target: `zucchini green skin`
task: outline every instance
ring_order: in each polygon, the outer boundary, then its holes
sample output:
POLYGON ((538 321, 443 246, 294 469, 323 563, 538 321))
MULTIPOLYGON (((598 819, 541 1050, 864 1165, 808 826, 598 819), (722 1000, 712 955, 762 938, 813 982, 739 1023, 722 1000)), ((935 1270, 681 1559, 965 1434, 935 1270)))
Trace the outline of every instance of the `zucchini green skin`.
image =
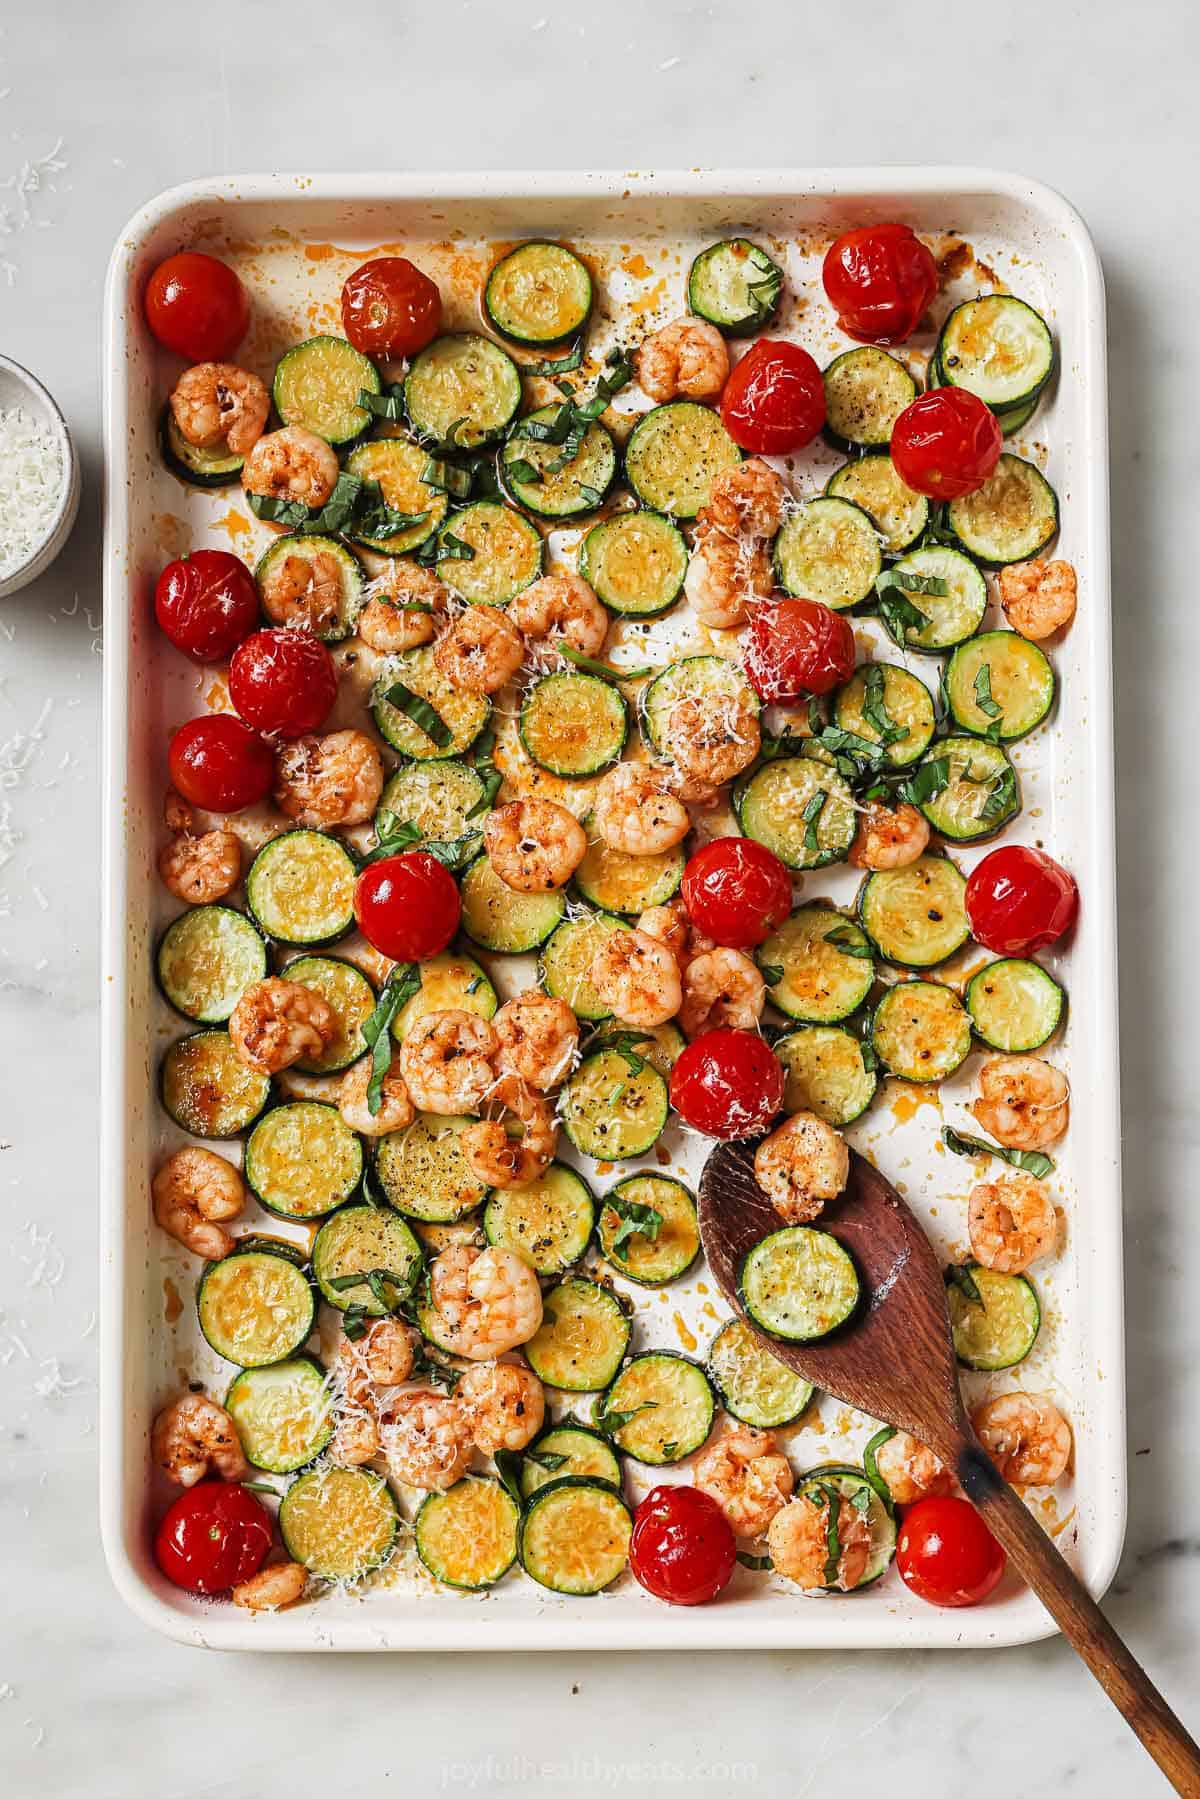
POLYGON ((196 1301, 199 1326, 207 1342, 218 1355, 242 1368, 262 1367, 287 1360, 303 1347, 315 1326, 316 1308, 312 1286, 306 1274, 289 1258, 268 1249, 239 1249, 220 1260, 207 1264, 197 1289, 196 1301), (247 1321, 250 1308, 255 1306, 259 1309, 259 1322, 253 1326, 247 1321), (233 1300, 232 1314, 222 1311, 233 1300))
POLYGON ((733 807, 744 835, 765 844, 789 869, 811 870, 846 859, 857 831, 857 814, 849 786, 835 768, 813 757, 801 756, 767 762, 740 779, 733 789, 733 807), (806 810, 824 796, 815 819, 806 819, 806 810))
POLYGON ((341 1206, 357 1188, 363 1173, 362 1143, 333 1106, 313 1101, 294 1101, 277 1106, 263 1116, 255 1126, 246 1145, 243 1174, 249 1187, 264 1208, 282 1217, 301 1220, 319 1218, 341 1206))
POLYGON ((678 527, 666 515, 640 508, 601 521, 589 530, 579 551, 579 574, 591 585, 604 606, 617 617, 653 618, 668 612, 682 594, 688 565, 688 547, 678 527))
MULTIPOLYGON (((873 1584, 886 1572, 895 1554, 897 1527, 890 1499, 885 1500, 875 1483, 862 1469, 842 1464, 829 1464, 809 1471, 797 1481, 796 1497, 804 1498, 808 1495, 829 1504, 822 1490, 831 1486, 839 1497, 853 1501, 860 1494, 867 1493, 866 1511, 871 1537, 871 1549, 864 1575, 850 1592, 859 1592, 873 1584)), ((831 1583, 820 1590, 842 1595, 847 1590, 831 1583)))
POLYGON ((1007 452, 1001 455, 995 471, 977 491, 949 502, 945 521, 967 554, 986 565, 996 567, 1033 558, 1048 546, 1059 530, 1059 502, 1055 490, 1035 465, 1007 452))
POLYGON ((410 1291, 424 1263, 421 1247, 405 1220, 395 1213, 363 1203, 356 1203, 341 1207, 325 1220, 315 1238, 312 1253, 312 1270, 324 1301, 341 1312, 352 1304, 361 1307, 368 1316, 383 1316, 385 1310, 366 1282, 338 1289, 333 1283, 343 1276, 363 1270, 386 1268, 401 1294, 410 1291))
POLYGON ((298 1073, 328 1075, 342 1072, 366 1053, 367 1045, 362 1035, 362 1027, 373 1013, 376 1002, 375 988, 355 964, 340 958, 320 956, 302 956, 287 964, 284 973, 287 979, 305 987, 324 998, 333 1010, 337 1023, 336 1033, 318 1059, 302 1059, 294 1065, 298 1073))
POLYGON ((1041 1309, 1036 1290, 1026 1275, 1002 1273, 969 1261, 963 1271, 972 1282, 982 1304, 975 1303, 952 1278, 956 1270, 947 1270, 947 1297, 955 1352, 960 1364, 975 1371, 994 1372, 1015 1366, 1029 1356, 1041 1328, 1041 1309))
POLYGON ((918 1083, 935 1082, 948 1078, 963 1062, 971 1047, 971 1021, 957 994, 940 983, 910 979, 890 985, 876 1007, 872 1022, 872 1045, 877 1056, 890 1073, 902 1079, 918 1083))
POLYGON ((601 1161, 623 1161, 648 1153, 663 1132, 669 1113, 667 1082, 648 1061, 635 1073, 618 1050, 601 1050, 587 1057, 565 1083, 560 1102, 560 1113, 566 1134, 577 1150, 601 1161))
POLYGON ((572 672, 546 674, 528 689, 521 711, 519 729, 521 740, 533 762, 547 771, 566 778, 577 778, 599 773, 619 760, 628 735, 628 716, 624 700, 614 684, 590 673, 572 672))
POLYGON ((246 877, 247 903, 260 930, 268 939, 306 949, 334 943, 354 928, 353 898, 358 868, 348 849, 338 838, 326 833, 302 829, 290 831, 268 841, 257 853, 246 877), (310 872, 302 891, 297 887, 296 874, 301 858, 308 863, 310 872))
POLYGON ((300 533, 290 533, 276 539, 261 556, 254 570, 254 576, 264 614, 274 624, 286 626, 292 623, 292 612, 272 601, 271 582, 275 568, 293 557, 310 562, 319 554, 332 557, 339 567, 339 592, 331 613, 313 626, 314 634, 327 643, 338 642, 353 634, 365 602, 363 573, 361 565, 348 547, 327 536, 311 536, 300 533))
POLYGON ((557 1425, 550 1424, 523 1453, 520 1481, 523 1496, 527 1501, 538 1490, 554 1481, 574 1476, 609 1485, 619 1492, 622 1488, 622 1471, 618 1456, 602 1433, 572 1420, 565 1420, 557 1425), (537 1458, 542 1454, 564 1460, 552 1469, 545 1468, 537 1458))
POLYGON ((924 855, 906 867, 869 874, 858 893, 859 922, 882 958, 898 966, 919 969, 931 968, 947 960, 970 938, 964 900, 966 882, 960 871, 947 857, 924 855))
POLYGON ((826 406, 825 435, 838 447, 845 449, 887 449, 896 418, 917 396, 917 384, 900 360, 874 345, 859 345, 838 355, 823 371, 826 406))
POLYGON ((584 1477, 570 1476, 549 1482, 535 1491, 529 1500, 522 1520, 520 1550, 521 1565, 536 1582, 552 1591, 573 1596, 597 1594, 616 1580, 626 1567, 633 1517, 621 1494, 609 1484, 584 1477), (554 1546, 565 1540, 571 1544, 572 1569, 562 1569, 554 1558, 554 1546), (589 1572, 581 1572, 585 1542, 591 1550, 589 1572))
POLYGON ((709 499, 712 480, 720 473, 742 461, 742 454, 713 410, 691 401, 677 401, 653 408, 641 418, 628 439, 625 451, 625 477, 642 506, 680 520, 692 520, 709 499))
POLYGON ((297 1357, 291 1360, 244 1369, 231 1383, 223 1403, 234 1422, 246 1459, 256 1468, 275 1474, 290 1474, 314 1461, 326 1447, 334 1430, 332 1399, 323 1368, 310 1357, 297 1357), (307 1415, 311 1423, 308 1435, 297 1439, 296 1423, 307 1415), (290 1448, 280 1441, 281 1434, 292 1440, 290 1448))
POLYGON ((777 583, 785 594, 818 600, 839 611, 851 608, 870 598, 883 563, 879 535, 873 520, 861 507, 843 498, 825 495, 806 501, 789 514, 774 541, 773 558, 777 583))
POLYGON ((564 919, 567 903, 561 890, 543 894, 518 894, 501 882, 484 853, 469 866, 461 880, 462 927, 469 938, 483 950, 504 954, 525 954, 537 950, 564 919))
POLYGON ((767 1334, 783 1341, 803 1343, 822 1340, 846 1324, 859 1307, 863 1291, 852 1256, 831 1233, 808 1226, 791 1226, 764 1236, 743 1258, 738 1275, 739 1297, 749 1319, 767 1334))
POLYGON ((245 458, 239 455, 231 455, 226 451, 221 453, 191 445, 180 434, 169 405, 164 410, 160 423, 159 438, 163 459, 170 472, 190 486, 211 490, 235 485, 239 482, 245 458))
POLYGON ((1054 1035, 1062 1020, 1067 997, 1062 988, 1045 969, 1031 959, 1001 958, 978 970, 968 982, 963 998, 976 1036, 990 1047, 1006 1054, 1024 1054, 1038 1049, 1054 1035))
POLYGON ((878 1082, 873 1066, 868 1066, 861 1038, 839 1025, 808 1025, 777 1040, 773 1049, 785 1072, 785 1109, 789 1112, 810 1111, 837 1128, 844 1128, 864 1113, 874 1097, 878 1082))
POLYGON ((360 443, 349 453, 345 471, 363 480, 378 483, 384 502, 396 512, 414 517, 417 522, 387 537, 375 538, 355 529, 346 533, 352 541, 380 554, 395 557, 419 548, 438 532, 449 506, 447 493, 426 483, 423 476, 429 460, 427 451, 401 437, 375 438, 360 443))
POLYGON ((852 1015, 862 1005, 874 984, 875 972, 869 937, 853 919, 829 906, 817 902, 799 906, 754 952, 756 961, 768 982, 769 1002, 787 1017, 806 1024, 833 1025, 852 1015), (829 942, 831 932, 841 937, 845 947, 829 942), (776 970, 782 970, 782 978, 775 980, 776 970))
POLYGON ((949 782, 941 792, 921 803, 920 809, 931 826, 948 840, 956 842, 977 842, 995 835, 1017 815, 1021 807, 1019 778, 1003 747, 977 737, 957 736, 945 738, 936 747, 936 760, 945 760, 949 766, 949 782))
POLYGON ((383 1565, 392 1553, 399 1524, 398 1510, 384 1479, 366 1469, 323 1466, 300 1475, 288 1489, 280 1505, 278 1519, 281 1537, 289 1558, 302 1564, 315 1576, 334 1581, 355 1581, 383 1565), (345 1538, 353 1517, 358 1539, 347 1544, 345 1538))
POLYGON ((410 426, 421 443, 445 453, 478 449, 500 440, 520 408, 522 396, 521 374, 515 362, 496 342, 479 334, 470 332, 440 336, 416 356, 404 381, 404 402, 410 426))
POLYGON ((1007 743, 1022 738, 1044 721, 1053 706, 1057 684, 1053 670, 1041 647, 1009 629, 982 633, 957 648, 948 660, 942 677, 946 701, 954 721, 961 730, 1007 743), (980 703, 980 683, 985 680, 992 707, 999 706, 999 713, 989 713, 980 703))
POLYGON ((690 267, 687 289, 688 309, 729 337, 744 336, 767 328, 778 311, 784 280, 783 271, 762 248, 743 236, 719 241, 699 253, 690 267))
POLYGON ((966 554, 946 545, 932 545, 907 552, 894 566, 895 573, 944 581, 949 591, 945 595, 915 592, 904 596, 927 619, 923 625, 897 624, 882 610, 884 625, 900 648, 924 654, 940 654, 966 641, 978 631, 989 603, 985 577, 966 554))
POLYGON ((935 354, 938 384, 965 388, 999 414, 1034 403, 1052 376, 1055 360, 1054 342, 1045 319, 1029 304, 1011 295, 991 294, 962 302, 949 313, 939 334, 935 354))
POLYGON ((892 729, 904 728, 905 734, 884 745, 884 754, 890 767, 906 767, 920 760, 932 741, 935 728, 935 711, 932 697, 922 681, 908 670, 891 663, 865 663, 838 692, 835 701, 835 721, 838 726, 879 745, 882 741, 881 732, 863 710, 864 702, 868 703, 868 679, 872 670, 880 671, 873 679, 880 683, 879 697, 892 729))
POLYGON ((516 1502, 497 1479, 478 1474, 467 1474, 446 1491, 430 1491, 421 1503, 414 1522, 414 1542, 420 1562, 440 1583, 468 1591, 482 1591, 496 1584, 516 1562, 521 1513, 516 1502))
POLYGON ((375 1178, 388 1204, 406 1217, 425 1223, 454 1223, 475 1210, 488 1197, 488 1185, 475 1174, 461 1149, 460 1138, 470 1122, 469 1118, 420 1114, 404 1130, 383 1135, 377 1142, 374 1163, 375 1178))
POLYGON ((499 260, 490 271, 483 294, 484 311, 493 327, 511 342, 526 346, 539 347, 564 341, 583 330, 594 302, 591 275, 583 261, 563 245, 543 240, 527 240, 499 260))
POLYGON ((443 544, 451 536, 474 551, 471 558, 447 553, 439 557, 436 567, 438 578, 470 603, 504 606, 542 575, 545 550, 543 538, 537 528, 514 507, 483 499, 454 512, 443 526, 438 539, 443 544))
MULTIPOLYGON (((560 469, 551 468, 562 453, 560 446, 512 433, 500 453, 497 466, 503 485, 514 502, 539 519, 554 521, 582 516, 596 511, 608 494, 618 473, 618 454, 611 435, 603 424, 596 420, 589 425, 577 454, 560 469), (519 478, 513 468, 524 461, 543 473, 540 481, 519 478)), ((528 415, 531 420, 549 424, 558 412, 557 404, 539 409, 528 415)))
POLYGON ((636 1174, 622 1179, 602 1198, 597 1224, 598 1248, 615 1272, 639 1285, 656 1288, 682 1277, 696 1262, 701 1248, 695 1199, 684 1183, 662 1174, 636 1174), (621 1201, 647 1206, 658 1212, 661 1220, 656 1237, 639 1233, 625 1239, 619 1252, 613 1246, 622 1218, 612 1202, 621 1201))
POLYGON ((631 1325, 616 1298, 605 1288, 581 1275, 568 1276, 545 1295, 542 1326, 522 1348, 527 1362, 543 1383, 563 1392, 590 1392, 602 1390, 611 1382, 628 1348, 631 1325))
POLYGON ((710 1347, 706 1365, 707 1375, 725 1411, 738 1421, 759 1429, 781 1428, 797 1421, 808 1407, 814 1390, 812 1384, 765 1351, 749 1325, 743 1319, 732 1319, 720 1327, 710 1347))
POLYGON ((163 1059, 159 1089, 165 1111, 181 1129, 193 1136, 208 1139, 230 1139, 252 1128, 270 1104, 274 1087, 269 1077, 248 1068, 239 1058, 225 1029, 211 1028, 192 1033, 170 1045, 163 1059))
POLYGON ((233 908, 216 903, 191 908, 171 922, 160 938, 155 957, 157 980, 166 1000, 180 1015, 202 1024, 225 1023, 245 988, 266 976, 268 965, 266 944, 252 920, 233 908), (196 948, 205 951, 197 968, 196 948), (220 979, 215 979, 215 968, 220 969, 220 979))
POLYGON ((702 1366, 675 1352, 655 1350, 633 1357, 615 1377, 597 1408, 596 1419, 618 1448, 646 1466, 667 1466, 682 1460, 700 1448, 712 1433, 716 1408, 715 1395, 702 1366), (615 1424, 616 1414, 633 1413, 624 1424, 615 1424))
POLYGON ((867 454, 845 464, 830 476, 825 489, 828 495, 852 502, 866 512, 880 533, 885 551, 892 555, 901 555, 917 543, 928 526, 930 514, 928 498, 908 488, 900 479, 887 452, 867 454))
POLYGON ((488 1243, 517 1252, 531 1263, 539 1277, 559 1277, 581 1260, 590 1242, 596 1219, 595 1201, 587 1184, 577 1171, 560 1162, 553 1162, 542 1177, 520 1188, 494 1191, 488 1201, 482 1223, 488 1243))
POLYGON ((343 338, 321 334, 288 349, 276 365, 272 393, 275 409, 283 423, 307 429, 338 448, 356 441, 371 425, 372 413, 357 404, 358 392, 380 393, 381 378, 375 364, 343 338))

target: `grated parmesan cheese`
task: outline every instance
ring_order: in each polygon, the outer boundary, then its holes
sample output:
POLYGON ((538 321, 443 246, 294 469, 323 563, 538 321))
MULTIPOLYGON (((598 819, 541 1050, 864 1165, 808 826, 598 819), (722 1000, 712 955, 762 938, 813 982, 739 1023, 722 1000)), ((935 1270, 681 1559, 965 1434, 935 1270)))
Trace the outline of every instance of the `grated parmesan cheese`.
POLYGON ((27 563, 46 541, 61 500, 64 476, 61 442, 57 433, 19 408, 0 412, 0 470, 4 470, 0 492, 0 580, 10 576, 27 563))

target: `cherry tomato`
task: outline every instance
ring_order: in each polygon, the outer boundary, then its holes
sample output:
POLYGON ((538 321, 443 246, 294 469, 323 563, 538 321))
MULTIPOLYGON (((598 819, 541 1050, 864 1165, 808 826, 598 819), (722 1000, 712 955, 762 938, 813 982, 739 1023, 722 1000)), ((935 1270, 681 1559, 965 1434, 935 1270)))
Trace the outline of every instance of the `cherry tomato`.
POLYGON ((756 454, 779 455, 801 448, 812 440, 825 422, 825 394, 821 371, 809 352, 789 341, 760 339, 737 364, 724 387, 720 407, 721 418, 732 439, 742 448, 756 454))
POLYGON ((930 251, 905 224, 887 223, 844 232, 831 246, 824 259, 822 277, 827 296, 837 312, 840 329, 862 342, 897 344, 910 337, 938 288, 937 266, 930 251))
POLYGON ((1004 1572, 1006 1555, 970 1502, 956 1497, 927 1497, 906 1510, 897 1540, 897 1567, 907 1587, 919 1597, 934 1605, 953 1607, 969 1606, 980 1602, 994 1589, 1004 1572))
POLYGON ((274 778, 274 757, 270 746, 240 719, 228 714, 211 714, 188 721, 175 732, 168 751, 169 780, 186 801, 203 809, 223 813, 236 812, 265 798, 272 789, 274 778))
POLYGON ((764 1039, 755 1032, 723 1028, 707 1032, 686 1047, 674 1065, 670 1081, 670 1101, 684 1121, 705 1134, 722 1139, 748 1138, 763 1130, 783 1105, 784 1071, 764 1039))
POLYGON ((960 388, 939 388, 918 397, 900 413, 892 428, 891 457, 901 480, 916 491, 939 500, 951 500, 979 489, 995 469, 1004 443, 1001 428, 992 411, 975 395, 960 388))
POLYGON ((630 1566, 639 1583, 655 1597, 676 1605, 694 1605, 710 1601, 727 1585, 736 1564, 736 1545, 733 1532, 718 1503, 706 1492, 696 1487, 663 1485, 655 1488, 637 1505, 630 1544, 630 1566))
POLYGON ((456 883, 442 862, 424 851, 409 851, 372 863, 358 876, 353 907, 361 932, 378 951, 397 961, 422 961, 441 953, 455 936, 462 908, 456 883))
POLYGON ((272 1545, 271 1517, 257 1498, 243 1487, 209 1479, 184 1492, 168 1509, 155 1536, 155 1556, 162 1573, 177 1586, 198 1594, 216 1595, 256 1574, 272 1545))
POLYGON ((794 700, 803 694, 825 694, 850 678, 855 669, 856 653, 854 633, 846 617, 825 604, 805 598, 789 598, 755 609, 745 640, 744 667, 751 682, 762 699, 769 704, 794 700))
POLYGON ((968 877, 964 900, 973 937, 999 956, 1024 956, 1059 939, 1072 925, 1078 913, 1078 888, 1072 875, 1043 851, 1025 846, 1005 845, 987 854, 968 877))
POLYGON ((745 837, 721 837, 706 844, 689 859, 683 876, 682 891, 687 913, 697 929, 720 945, 741 949, 758 946, 789 916, 792 902, 792 882, 784 863, 762 844, 745 837))
POLYGON ((155 614, 160 627, 175 647, 200 664, 225 661, 259 621, 258 593, 252 575, 240 558, 225 551, 201 549, 168 564, 160 574, 155 591, 155 614))
POLYGON ((422 349, 437 335, 441 322, 441 298, 437 286, 411 262, 401 257, 381 257, 365 263, 348 278, 342 289, 342 315, 344 332, 353 346, 364 354, 390 358, 410 356, 422 349))
POLYGON ((259 731, 292 740, 320 728, 337 698, 337 671, 326 645, 305 630, 278 628, 258 631, 243 641, 232 658, 229 674, 229 694, 238 713, 259 731))
POLYGON ((247 331, 250 314, 248 297, 237 274, 219 259, 200 252, 183 252, 165 259, 152 273, 145 292, 145 312, 150 329, 159 342, 194 363, 230 359, 247 331))

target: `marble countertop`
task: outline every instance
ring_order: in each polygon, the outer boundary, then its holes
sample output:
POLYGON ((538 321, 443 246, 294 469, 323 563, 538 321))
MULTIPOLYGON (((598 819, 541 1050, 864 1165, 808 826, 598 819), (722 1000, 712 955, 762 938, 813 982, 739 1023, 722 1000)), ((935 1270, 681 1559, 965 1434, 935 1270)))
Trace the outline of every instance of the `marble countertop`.
POLYGON ((1193 519, 1200 262, 1188 169, 1196 167, 1195 14, 1182 0, 1165 0, 1132 32, 1124 8, 1009 0, 1003 22, 918 1, 906 8, 803 9, 774 0, 585 4, 577 0, 447 0, 436 8, 345 0, 319 47, 305 24, 251 0, 209 0, 201 14, 172 3, 9 0, 0 29, 0 349, 41 373, 65 409, 82 453, 85 493, 75 537, 53 572, 0 607, 0 1525, 5 1579, 0 1621, 0 1787, 14 1799, 276 1799, 329 1773, 343 1799, 384 1791, 537 1794, 714 1792, 794 1799, 874 1766, 893 1792, 1045 1797, 1072 1786, 1104 1799, 1167 1789, 1061 1642, 989 1654, 789 1654, 607 1660, 599 1656, 281 1659, 208 1657, 153 1637, 124 1610, 106 1576, 95 1528, 97 995, 100 406, 97 338, 104 268, 114 234, 145 197, 184 178, 239 169, 960 162, 1021 169, 1062 189, 1091 223, 1106 270, 1110 308, 1131 1502, 1126 1552, 1106 1609, 1171 1699, 1200 1723, 1195 1675, 1200 1553, 1195 1521, 1200 1322, 1190 1275, 1200 1263, 1194 922, 1197 863, 1191 741, 1200 653, 1193 519))

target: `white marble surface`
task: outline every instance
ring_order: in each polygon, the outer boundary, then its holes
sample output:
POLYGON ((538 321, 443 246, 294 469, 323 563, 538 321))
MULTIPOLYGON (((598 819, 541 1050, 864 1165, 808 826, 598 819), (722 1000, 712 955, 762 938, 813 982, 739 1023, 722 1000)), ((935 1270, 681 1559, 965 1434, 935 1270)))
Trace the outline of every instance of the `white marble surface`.
POLYGON ((94 1527, 96 1002, 99 613, 99 303, 112 237, 142 199, 179 179, 231 169, 948 162, 1021 168, 1063 189, 1092 224, 1108 278, 1111 333, 1124 1104, 1127 1208, 1131 1509, 1127 1551, 1107 1608, 1171 1698, 1200 1724, 1195 1618, 1200 1608, 1200 1542, 1195 1527, 1200 1331, 1193 1279, 1200 1251, 1197 1205, 1194 719, 1200 628, 1194 561, 1197 237, 1194 227, 1196 13, 1180 0, 1127 9, 1011 0, 1003 12, 929 5, 808 8, 765 0, 674 3, 445 0, 438 6, 341 0, 317 49, 301 13, 261 4, 12 0, 0 15, 0 347, 44 376, 67 412, 83 455, 86 493, 73 543, 53 573, 0 607, 0 1687, 0 1788, 12 1799, 206 1799, 280 1796, 327 1774, 345 1799, 380 1790, 512 1794, 738 1792, 788 1799, 880 1773, 894 1793, 1141 1795, 1166 1788, 1061 1642, 986 1655, 769 1655, 701 1658, 249 1659, 210 1658, 151 1637, 123 1610, 107 1580, 94 1527), (20 172, 57 147, 64 167, 27 193, 20 172))

